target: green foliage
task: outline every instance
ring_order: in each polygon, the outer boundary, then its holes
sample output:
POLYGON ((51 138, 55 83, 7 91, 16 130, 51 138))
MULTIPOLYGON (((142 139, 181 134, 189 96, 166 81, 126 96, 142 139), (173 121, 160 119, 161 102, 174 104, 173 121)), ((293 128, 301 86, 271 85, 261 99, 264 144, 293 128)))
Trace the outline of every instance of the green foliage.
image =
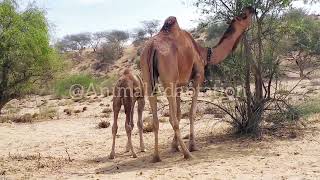
POLYGON ((102 93, 106 96, 108 96, 112 94, 113 93, 113 89, 115 85, 116 81, 117 83, 118 76, 114 74, 113 74, 109 76, 100 83, 100 87, 102 88, 102 93))
POLYGON ((282 40, 286 33, 280 29, 282 20, 281 18, 287 7, 291 4, 292 0, 282 0, 278 1, 262 0, 249 0, 227 1, 203 0, 197 0, 195 4, 202 12, 203 14, 212 15, 209 20, 215 26, 208 29, 209 38, 217 36, 220 27, 216 26, 216 23, 227 22, 242 13, 244 8, 250 6, 254 7, 259 14, 256 14, 252 25, 246 33, 242 36, 242 40, 236 51, 223 62, 222 67, 224 76, 231 86, 243 89, 243 93, 239 96, 235 96, 234 106, 225 107, 232 119, 232 124, 238 133, 257 133, 263 120, 267 105, 272 100, 273 84, 278 75, 280 62, 279 61, 279 56, 284 54, 282 40))
POLYGON ((226 29, 227 28, 227 24, 225 23, 216 23, 214 24, 210 24, 207 28, 206 30, 207 34, 207 41, 216 40, 214 39, 220 38, 226 29))
POLYGON ((73 88, 81 87, 81 91, 83 91, 83 93, 87 93, 88 90, 93 87, 96 89, 100 82, 99 80, 89 75, 83 74, 78 74, 76 75, 70 75, 60 80, 57 80, 54 86, 55 91, 55 95, 58 97, 70 97, 71 94, 69 93, 74 93, 73 91, 74 89, 73 88))
POLYGON ((10 0, 5 0, 0 2, 0 75, 1 79, 0 86, 0 111, 4 104, 13 98, 19 97, 31 92, 35 85, 45 82, 53 78, 53 77, 58 70, 62 68, 60 59, 54 49, 49 46, 49 33, 48 24, 45 16, 45 12, 36 7, 31 5, 24 11, 20 11, 14 1, 10 0))
POLYGON ((320 25, 320 22, 313 19, 312 17, 308 16, 304 10, 300 9, 292 9, 285 16, 286 22, 284 25, 287 29, 288 27, 289 36, 288 38, 290 42, 291 40, 292 45, 292 49, 290 50, 302 50, 306 52, 308 52, 312 54, 320 54, 320 33, 319 29, 320 25))
POLYGON ((320 99, 318 98, 314 98, 316 99, 310 100, 304 103, 299 105, 297 108, 299 112, 303 117, 307 118, 314 114, 320 113, 320 99))

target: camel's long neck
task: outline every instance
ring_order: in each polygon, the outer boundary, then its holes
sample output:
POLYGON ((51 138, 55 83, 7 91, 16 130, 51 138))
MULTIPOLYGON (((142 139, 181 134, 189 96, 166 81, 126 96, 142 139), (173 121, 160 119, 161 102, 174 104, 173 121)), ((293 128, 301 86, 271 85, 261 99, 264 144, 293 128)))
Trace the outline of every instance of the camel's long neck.
POLYGON ((212 50, 212 55, 211 59, 209 63, 212 64, 218 64, 222 62, 234 49, 237 45, 241 39, 243 32, 241 31, 235 31, 233 34, 226 38, 215 47, 212 50))

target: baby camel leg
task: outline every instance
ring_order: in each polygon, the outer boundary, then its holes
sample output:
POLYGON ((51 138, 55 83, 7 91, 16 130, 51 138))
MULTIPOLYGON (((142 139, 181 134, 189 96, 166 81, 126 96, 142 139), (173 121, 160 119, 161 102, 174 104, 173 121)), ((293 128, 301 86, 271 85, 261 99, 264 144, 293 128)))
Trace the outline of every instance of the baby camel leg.
POLYGON ((119 113, 121 108, 121 99, 118 97, 117 97, 113 99, 113 106, 114 116, 114 120, 112 128, 112 133, 113 137, 112 148, 109 158, 112 159, 116 158, 115 157, 115 144, 116 136, 118 128, 117 122, 119 113))
POLYGON ((143 122, 142 118, 143 112, 145 105, 145 100, 143 99, 139 99, 138 102, 138 120, 137 125, 139 130, 140 144, 140 148, 141 152, 145 152, 145 147, 143 137, 143 122))
POLYGON ((132 143, 132 139, 131 135, 133 128, 133 116, 134 104, 133 98, 129 97, 128 96, 125 100, 124 104, 126 117, 125 127, 128 139, 127 148, 129 148, 131 151, 133 159, 134 158, 138 157, 137 156, 134 151, 134 149, 132 143))

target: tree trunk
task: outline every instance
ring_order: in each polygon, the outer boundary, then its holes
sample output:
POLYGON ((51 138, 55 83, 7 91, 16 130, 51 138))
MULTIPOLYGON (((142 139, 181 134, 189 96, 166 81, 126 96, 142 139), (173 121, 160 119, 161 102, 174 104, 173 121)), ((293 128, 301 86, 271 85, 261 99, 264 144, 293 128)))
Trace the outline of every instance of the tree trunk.
POLYGON ((251 48, 248 40, 246 36, 245 35, 243 41, 244 39, 245 56, 247 60, 246 63, 246 71, 245 88, 247 99, 247 108, 246 106, 247 112, 247 120, 244 128, 244 132, 247 133, 256 133, 259 131, 260 123, 261 122, 264 105, 262 104, 263 102, 262 86, 261 69, 257 64, 254 64, 253 57, 251 50, 251 48), (251 66, 254 70, 255 84, 255 98, 253 98, 253 96, 251 92, 250 83, 251 66))
POLYGON ((261 38, 262 30, 262 24, 261 26, 262 21, 259 20, 257 23, 257 32, 258 50, 257 67, 256 71, 255 72, 255 86, 256 100, 257 102, 261 102, 263 98, 263 83, 261 74, 262 68, 261 69, 262 57, 262 47, 263 49, 262 40, 262 36, 261 38))
POLYGON ((247 100, 247 117, 249 122, 250 120, 251 118, 252 120, 252 109, 251 111, 252 100, 251 102, 252 97, 250 85, 250 73, 252 58, 250 54, 249 45, 248 40, 246 35, 244 35, 243 39, 245 51, 245 56, 247 60, 246 63, 246 68, 245 85, 245 91, 247 100))

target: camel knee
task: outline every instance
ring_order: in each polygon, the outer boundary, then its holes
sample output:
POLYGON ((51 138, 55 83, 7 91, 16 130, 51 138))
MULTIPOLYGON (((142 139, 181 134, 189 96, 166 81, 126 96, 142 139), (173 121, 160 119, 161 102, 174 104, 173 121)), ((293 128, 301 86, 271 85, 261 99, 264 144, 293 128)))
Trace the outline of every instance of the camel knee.
POLYGON ((132 129, 132 125, 127 124, 125 125, 125 129, 127 133, 127 134, 131 133, 133 128, 132 129))
POLYGON ((137 124, 138 129, 141 130, 143 129, 143 125, 142 121, 138 121, 137 124))
POLYGON ((112 131, 113 135, 117 134, 118 127, 115 123, 112 127, 112 131))
POLYGON ((157 120, 153 120, 154 122, 153 123, 153 127, 155 131, 158 131, 159 129, 159 121, 157 120))
POLYGON ((173 130, 175 131, 179 130, 179 124, 175 121, 173 121, 172 124, 173 130))

